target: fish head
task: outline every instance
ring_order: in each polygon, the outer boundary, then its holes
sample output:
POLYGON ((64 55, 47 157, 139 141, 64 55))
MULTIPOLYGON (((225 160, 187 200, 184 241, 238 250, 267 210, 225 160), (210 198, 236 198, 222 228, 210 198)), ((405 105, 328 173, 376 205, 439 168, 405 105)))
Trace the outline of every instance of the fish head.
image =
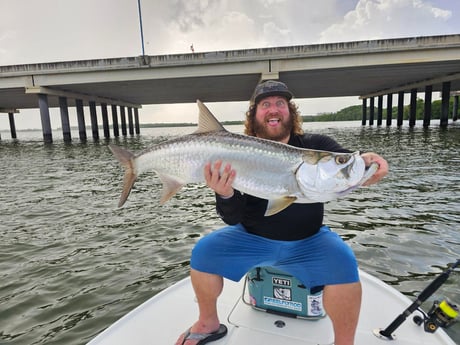
POLYGON ((360 186, 365 175, 366 167, 364 161, 357 151, 354 153, 333 153, 325 154, 314 164, 308 161, 304 161, 297 170, 296 175, 297 182, 302 193, 305 199, 312 199, 324 202, 332 200, 349 192, 360 186))

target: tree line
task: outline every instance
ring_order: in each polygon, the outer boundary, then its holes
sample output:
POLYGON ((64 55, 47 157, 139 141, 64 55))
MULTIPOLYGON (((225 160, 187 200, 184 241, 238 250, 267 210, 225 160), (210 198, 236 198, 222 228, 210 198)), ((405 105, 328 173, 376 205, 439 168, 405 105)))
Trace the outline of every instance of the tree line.
MULTIPOLYGON (((324 113, 317 115, 302 115, 303 122, 338 121, 362 121, 362 105, 354 105, 342 109, 336 112, 324 113)), ((144 128, 161 127, 182 127, 189 126, 194 127, 197 123, 149 123, 147 124, 140 124, 140 127, 144 128)), ((432 101, 432 114, 431 119, 440 119, 441 115, 441 100, 432 101)), ((416 120, 423 120, 424 116, 424 100, 421 99, 417 99, 416 106, 416 120)), ((222 125, 240 125, 244 123, 244 121, 240 121, 222 121, 222 125)), ((407 120, 409 119, 410 105, 404 106, 403 119, 407 120)), ((395 119, 397 118, 398 107, 392 107, 392 118, 395 119)), ((452 114, 453 108, 453 100, 451 97, 449 107, 449 114, 452 114)), ((383 108, 382 118, 386 120, 387 113, 386 108, 383 108)), ((378 108, 374 106, 374 118, 376 121, 378 108)), ((369 118, 370 108, 368 105, 367 112, 367 119, 369 118)))
MULTIPOLYGON (((356 105, 344 108, 336 112, 319 114, 320 115, 312 115, 302 116, 304 122, 327 121, 349 121, 362 120, 362 105, 356 105)), ((441 108, 442 100, 437 100, 432 102, 431 119, 440 119, 441 115, 441 108)), ((416 104, 416 120, 423 120, 424 116, 424 99, 417 99, 416 104)), ((403 120, 409 120, 410 105, 405 105, 403 113, 403 120)), ((398 107, 392 107, 392 118, 396 120, 398 112, 398 107)), ((453 99, 451 98, 449 103, 449 114, 452 114, 453 108, 453 99)), ((385 119, 387 115, 387 109, 384 107, 382 114, 382 118, 385 119)), ((374 118, 376 121, 378 108, 374 106, 374 118)), ((367 118, 369 120, 370 108, 368 105, 367 112, 367 118)))

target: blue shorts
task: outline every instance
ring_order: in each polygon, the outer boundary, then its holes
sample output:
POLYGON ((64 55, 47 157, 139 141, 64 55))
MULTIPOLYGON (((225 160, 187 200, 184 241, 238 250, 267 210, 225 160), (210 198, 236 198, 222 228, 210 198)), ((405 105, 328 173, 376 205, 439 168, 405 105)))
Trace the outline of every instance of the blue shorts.
POLYGON ((234 281, 239 281, 251 268, 259 266, 270 266, 286 272, 294 276, 308 287, 359 282, 358 269, 356 259, 350 247, 334 232, 326 226, 322 226, 318 233, 305 239, 294 241, 282 241, 272 240, 248 233, 242 225, 238 224, 233 226, 226 226, 207 235, 198 241, 192 252, 191 267, 195 270, 219 275, 234 281))

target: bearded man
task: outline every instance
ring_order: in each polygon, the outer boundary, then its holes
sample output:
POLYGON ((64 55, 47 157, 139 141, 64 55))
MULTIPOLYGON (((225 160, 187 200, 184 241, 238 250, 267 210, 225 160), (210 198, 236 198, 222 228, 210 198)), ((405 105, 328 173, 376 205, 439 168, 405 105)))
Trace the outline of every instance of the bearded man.
MULTIPOLYGON (((268 201, 242 193, 231 187, 237 173, 228 163, 220 174, 222 161, 207 163, 204 173, 207 184, 216 194, 216 210, 227 226, 205 236, 198 241, 192 252, 191 263, 191 279, 199 307, 198 320, 177 340, 176 345, 202 345, 221 338, 228 332, 226 326, 220 323, 217 311, 217 300, 223 288, 223 277, 237 282, 252 268, 260 266, 270 266, 293 275, 309 288, 323 287, 323 305, 333 325, 335 345, 353 345, 361 303, 361 287, 356 259, 351 249, 339 236, 323 223, 324 203, 312 203, 308 204, 294 203, 282 211, 271 216, 264 216, 268 201)), ((304 133, 298 108, 292 100, 293 95, 284 83, 270 80, 261 83, 256 87, 246 114, 245 134, 280 142, 299 147, 336 152, 352 152, 340 146, 334 139, 322 135, 304 133)), ((378 163, 379 169, 365 184, 375 184, 388 173, 388 164, 380 155, 369 152, 361 155, 368 166, 373 162, 378 163)))

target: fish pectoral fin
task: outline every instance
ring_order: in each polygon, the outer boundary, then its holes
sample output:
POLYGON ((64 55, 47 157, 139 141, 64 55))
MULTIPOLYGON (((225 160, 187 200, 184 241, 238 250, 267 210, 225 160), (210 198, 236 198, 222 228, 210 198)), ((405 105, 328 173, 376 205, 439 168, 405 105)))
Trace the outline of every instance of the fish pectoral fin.
POLYGON ((289 206, 297 200, 297 197, 291 196, 287 196, 279 199, 273 199, 268 201, 267 207, 266 211, 264 215, 267 216, 271 216, 283 210, 289 206))
POLYGON ((178 180, 171 176, 163 174, 158 174, 160 179, 161 180, 163 184, 162 195, 160 200, 160 204, 164 204, 165 203, 175 195, 184 185, 185 184, 178 181, 178 180))

